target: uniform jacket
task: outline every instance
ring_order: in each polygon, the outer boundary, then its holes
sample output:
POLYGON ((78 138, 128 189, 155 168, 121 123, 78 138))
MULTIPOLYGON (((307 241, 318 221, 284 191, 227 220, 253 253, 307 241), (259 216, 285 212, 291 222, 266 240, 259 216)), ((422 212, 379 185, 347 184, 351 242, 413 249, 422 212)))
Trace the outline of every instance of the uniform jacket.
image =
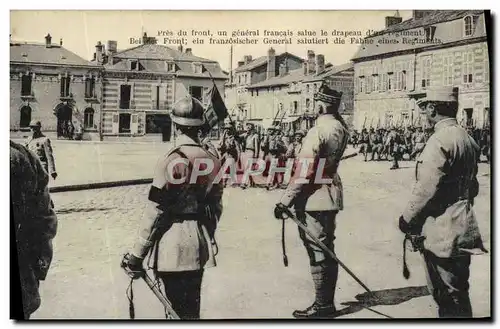
POLYGON ((31 151, 36 154, 42 163, 44 168, 49 174, 56 173, 55 160, 54 162, 53 151, 51 145, 50 139, 46 137, 43 133, 41 136, 36 138, 30 137, 26 143, 26 147, 31 151))
POLYGON ((472 206, 474 198, 478 195, 477 166, 477 154, 479 150, 478 146, 462 127, 458 125, 456 119, 449 118, 438 122, 435 126, 435 131, 428 141, 416 164, 416 180, 410 200, 403 214, 403 218, 419 231, 421 227, 421 234, 427 237, 424 242, 425 248, 439 257, 446 258, 458 256, 465 253, 484 251, 482 240, 472 206))
POLYGON ((149 197, 152 202, 151 206, 143 218, 138 240, 133 249, 133 254, 142 258, 151 250, 152 265, 162 272, 190 271, 215 266, 215 257, 212 244, 215 240, 215 231, 222 212, 222 196, 223 188, 221 182, 214 182, 221 165, 217 156, 204 149, 199 143, 185 135, 181 135, 177 140, 178 146, 169 151, 157 164, 149 197), (195 159, 208 159, 213 162, 214 167, 209 174, 199 177, 194 185, 189 183, 195 159), (182 164, 174 166, 170 178, 179 179, 187 179, 186 183, 180 183, 167 179, 169 164, 181 158, 190 162, 188 166, 182 164))
POLYGON ((12 227, 15 231, 23 303, 25 314, 30 314, 37 310, 40 305, 40 296, 38 290, 39 280, 44 280, 51 264, 53 255, 52 242, 57 230, 57 218, 53 209, 48 187, 49 177, 36 155, 23 146, 10 141, 10 184, 11 215, 14 221, 12 227))
MULTIPOLYGON (((329 113, 318 117, 315 126, 309 130, 307 134, 303 140, 301 149, 298 156, 299 159, 314 159, 314 164, 308 168, 306 179, 310 182, 306 184, 295 183, 291 181, 281 199, 281 203, 287 206, 294 204, 297 209, 305 208, 306 211, 318 211, 343 210, 343 189, 341 179, 337 172, 339 163, 347 145, 349 135, 347 129, 329 113), (316 171, 323 171, 322 177, 332 179, 332 182, 328 184, 315 184, 316 171), (320 158, 325 158, 325 164, 322 170, 316 164, 320 158)), ((297 167, 296 174, 300 174, 301 170, 300 165, 297 167)))
POLYGON ((259 141, 257 133, 253 132, 249 134, 245 134, 245 152, 252 151, 253 153, 253 157, 257 157, 258 156, 259 148, 259 141))

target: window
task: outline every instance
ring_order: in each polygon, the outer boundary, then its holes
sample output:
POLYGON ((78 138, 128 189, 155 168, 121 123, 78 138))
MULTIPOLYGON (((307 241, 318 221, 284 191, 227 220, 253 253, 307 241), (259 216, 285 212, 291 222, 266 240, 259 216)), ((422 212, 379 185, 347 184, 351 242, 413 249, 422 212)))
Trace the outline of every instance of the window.
POLYGON ((473 123, 473 108, 465 108, 464 110, 466 117, 466 126, 471 126, 473 123))
POLYGON ((464 35, 467 36, 471 36, 474 34, 475 30, 479 17, 480 16, 467 16, 465 17, 464 18, 464 35))
POLYGON ((396 73, 395 88, 395 90, 406 90, 407 86, 407 80, 406 71, 401 71, 396 73))
POLYGON ((94 126, 94 109, 90 108, 86 108, 84 112, 84 128, 93 128, 94 126))
POLYGON ((463 64, 462 68, 463 82, 465 84, 469 84, 473 82, 473 71, 474 59, 474 55, 473 51, 468 53, 463 53, 463 64))
POLYGON ((310 103, 310 99, 308 98, 307 97, 305 105, 306 109, 309 109, 310 103))
POLYGON ((392 73, 388 73, 387 76, 387 89, 388 91, 393 90, 394 83, 393 80, 393 75, 392 73))
POLYGON ((421 87, 424 89, 430 86, 430 79, 432 63, 432 59, 430 56, 426 56, 422 58, 422 72, 421 87))
POLYGON ((203 87, 195 86, 190 86, 189 89, 189 93, 192 97, 197 99, 201 102, 202 102, 203 96, 203 87))
POLYGON ((306 85, 306 92, 309 93, 310 91, 310 86, 308 85, 306 85))
POLYGON ((454 75, 453 68, 453 57, 452 55, 448 55, 443 58, 443 86, 452 86, 453 84, 453 73, 454 75))
POLYGON ((381 79, 381 84, 380 91, 384 91, 388 90, 388 75, 386 74, 382 74, 381 79))
POLYGON ((193 63, 193 72, 199 74, 203 73, 203 68, 201 64, 202 63, 193 63))
POLYGON ((32 75, 30 74, 23 74, 22 78, 21 91, 21 96, 31 96, 32 90, 32 75))
POLYGON ((247 75, 247 84, 250 84, 251 82, 251 75, 249 72, 247 75))
POLYGON ((87 77, 85 81, 85 98, 94 98, 95 96, 95 92, 94 94, 95 88, 95 77, 91 76, 92 77, 87 77))
POLYGON ((135 60, 130 62, 130 70, 135 71, 140 71, 144 70, 144 67, 139 61, 135 60))
POLYGON ((153 90, 153 97, 154 95, 153 104, 153 109, 155 109, 159 110, 160 108, 160 86, 152 86, 153 90))
POLYGON ((121 85, 120 88, 120 101, 119 108, 122 109, 128 109, 130 108, 131 92, 131 85, 121 85))
POLYGON ((298 110, 298 103, 299 102, 295 101, 293 103, 293 113, 296 114, 298 110))
POLYGON ((429 26, 424 29, 425 32, 426 42, 431 42, 434 38, 436 27, 434 26, 429 26))
POLYGON ((176 67, 175 64, 176 63, 167 62, 167 71, 170 72, 175 72, 176 67))
POLYGON ((360 77, 359 80, 359 91, 360 93, 365 92, 365 81, 364 77, 360 77))
POLYGON ((318 90, 318 85, 315 84, 314 87, 314 92, 315 94, 318 90))
POLYGON ((374 75, 372 76, 373 86, 373 91, 375 92, 379 91, 379 77, 378 75, 374 75))
POLYGON ((69 97, 70 93, 70 77, 68 76, 63 76, 62 78, 61 76, 60 93, 61 97, 69 97))
POLYGON ((20 111, 20 128, 28 128, 31 121, 31 113, 32 111, 30 106, 23 106, 20 111))
POLYGON ((238 75, 238 84, 241 85, 241 75, 238 75))
POLYGON ((370 93, 372 90, 372 76, 368 76, 367 78, 366 85, 366 93, 370 93))

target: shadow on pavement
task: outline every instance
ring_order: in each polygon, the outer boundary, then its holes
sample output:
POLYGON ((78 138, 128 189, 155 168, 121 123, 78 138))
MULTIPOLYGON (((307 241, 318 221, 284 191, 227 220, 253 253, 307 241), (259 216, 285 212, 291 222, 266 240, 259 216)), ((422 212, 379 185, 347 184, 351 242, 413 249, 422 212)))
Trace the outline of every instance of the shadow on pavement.
POLYGON ((390 289, 377 291, 373 291, 373 294, 365 293, 354 296, 358 300, 354 302, 345 302, 340 305, 346 305, 348 306, 337 311, 335 317, 337 317, 349 314, 355 313, 368 307, 384 305, 397 305, 408 301, 412 299, 429 295, 429 292, 426 286, 420 286, 416 287, 410 287, 390 289))
POLYGON ((74 208, 58 209, 56 210, 56 214, 65 214, 83 212, 96 212, 110 210, 114 209, 109 207, 105 208, 100 208, 92 207, 90 208, 74 208))

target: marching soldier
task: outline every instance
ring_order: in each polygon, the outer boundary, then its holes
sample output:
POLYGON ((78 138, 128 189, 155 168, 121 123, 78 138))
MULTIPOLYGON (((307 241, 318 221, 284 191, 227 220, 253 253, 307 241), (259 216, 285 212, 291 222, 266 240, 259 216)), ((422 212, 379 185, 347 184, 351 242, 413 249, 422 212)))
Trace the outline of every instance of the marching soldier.
POLYGON ((289 144, 285 155, 286 159, 292 159, 296 158, 300 151, 300 149, 302 145, 302 141, 305 135, 304 131, 298 129, 295 133, 295 140, 291 143, 289 144))
POLYGON ((30 127, 33 133, 31 137, 26 141, 26 147, 37 155, 47 173, 50 174, 53 179, 57 179, 57 174, 54 161, 53 152, 50 139, 44 135, 41 131, 41 121, 33 121, 30 123, 30 127))
POLYGON ((382 131, 383 130, 379 129, 375 132, 374 130, 371 135, 372 141, 371 139, 372 148, 371 161, 373 161, 376 153, 377 155, 377 161, 380 161, 380 157, 382 152, 383 147, 382 142, 382 131))
POLYGON ((481 154, 482 154, 486 157, 488 164, 490 161, 490 153, 491 155, 490 146, 490 135, 489 128, 484 128, 482 132, 481 133, 480 143, 481 149, 481 154))
POLYGON ((351 143, 353 147, 353 148, 357 148, 359 138, 359 134, 357 130, 354 130, 351 136, 351 143))
MULTIPOLYGON (((450 86, 425 91, 423 97, 416 102, 425 114, 429 123, 434 127, 434 133, 429 139, 416 164, 416 181, 412 195, 399 221, 399 228, 422 254, 427 268, 429 289, 438 306, 440 318, 472 317, 472 310, 468 292, 471 254, 484 253, 485 251, 473 208, 474 198, 478 195, 479 185, 477 178, 477 155, 480 148, 455 119, 458 107, 458 91, 450 86)), ((411 95, 417 98, 422 95, 411 95)))
POLYGON ((370 143, 370 136, 368 133, 366 128, 363 128, 361 134, 359 142, 360 142, 360 147, 359 152, 364 155, 364 160, 366 163, 368 154, 371 150, 370 143))
MULTIPOLYGON (((332 179, 332 183, 324 184, 318 184, 314 182, 316 174, 314 165, 309 167, 306 178, 310 183, 302 184, 291 182, 275 209, 275 218, 282 218, 286 208, 294 206, 298 217, 325 245, 334 251, 334 235, 337 213, 343 209, 343 190, 341 180, 337 172, 340 160, 345 150, 348 140, 348 128, 338 111, 342 94, 323 85, 314 96, 318 116, 315 127, 311 128, 305 137, 298 158, 305 159, 326 160, 323 170, 323 176, 332 179)), ((297 310, 292 315, 297 318, 315 318, 328 317, 335 314, 334 296, 338 273, 338 263, 332 259, 302 231, 300 230, 300 236, 309 255, 311 272, 315 287, 316 294, 314 303, 304 310, 297 310)))
POLYGON ((419 127, 413 141, 414 145, 414 149, 410 156, 410 159, 416 159, 417 156, 424 150, 425 144, 425 135, 423 132, 421 127, 419 127))
MULTIPOLYGON (((253 123, 248 122, 246 125, 246 130, 241 136, 242 139, 243 137, 245 149, 241 156, 241 165, 245 170, 250 164, 250 160, 258 158, 259 150, 259 137, 254 127, 253 123)), ((241 183, 241 188, 244 189, 248 186, 246 181, 241 183)), ((249 176, 250 186, 254 186, 254 184, 252 176, 249 176)))
POLYGON ((393 127, 387 138, 387 141, 389 148, 390 153, 393 159, 393 163, 390 169, 392 170, 396 169, 400 169, 399 168, 398 160, 400 160, 402 154, 401 149, 401 143, 402 143, 400 134, 398 134, 397 129, 393 127))
POLYGON ((149 205, 142 219, 140 234, 128 259, 124 259, 133 278, 138 278, 144 273, 143 260, 149 252, 153 265, 153 270, 164 285, 166 296, 171 300, 174 311, 183 319, 196 319, 200 317, 200 292, 204 270, 215 265, 215 233, 219 219, 222 213, 222 183, 213 183, 221 164, 216 155, 203 148, 198 139, 198 131, 204 122, 204 110, 202 105, 197 99, 187 96, 176 103, 171 115, 178 137, 176 141, 177 145, 158 161, 149 195, 149 205), (196 159, 206 159, 214 164, 213 170, 205 176, 198 177, 196 184, 189 183, 196 159), (170 165, 183 159, 189 163, 170 165))
POLYGON ((40 307, 41 301, 39 291, 40 281, 45 280, 53 257, 52 241, 57 231, 57 218, 53 208, 48 188, 49 177, 41 162, 34 153, 30 152, 26 147, 10 141, 10 187, 12 228, 15 232, 15 245, 17 250, 18 270, 20 282, 22 307, 26 321, 40 307))

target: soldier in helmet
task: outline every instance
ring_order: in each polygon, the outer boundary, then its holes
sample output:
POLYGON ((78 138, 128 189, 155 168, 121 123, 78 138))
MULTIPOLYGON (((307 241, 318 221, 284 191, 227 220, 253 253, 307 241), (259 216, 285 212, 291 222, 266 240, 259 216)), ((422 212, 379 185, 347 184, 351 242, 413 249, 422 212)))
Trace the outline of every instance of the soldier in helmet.
POLYGON ((143 216, 139 235, 128 259, 124 259, 128 266, 129 273, 134 279, 143 276, 143 261, 149 252, 154 272, 163 283, 166 295, 170 300, 174 309, 181 319, 196 319, 200 317, 200 292, 204 270, 215 265, 215 231, 222 212, 222 184, 214 180, 222 165, 216 155, 201 146, 197 133, 204 123, 204 110, 202 104, 195 98, 188 96, 175 103, 171 116, 177 133, 177 146, 171 149, 166 155, 161 157, 156 167, 152 185, 149 192, 149 206, 143 216), (203 159, 213 164, 213 169, 208 174, 198 177, 194 184, 190 182, 195 166, 199 165, 198 170, 203 170, 202 165, 194 161, 197 159, 203 159))
POLYGON ((28 139, 26 143, 26 147, 37 155, 47 173, 54 179, 56 179, 57 175, 51 142, 49 138, 44 135, 41 130, 41 121, 33 121, 29 124, 32 131, 32 136, 28 139))
POLYGON ((302 141, 305 135, 305 132, 301 130, 297 130, 294 135, 295 138, 293 142, 289 144, 289 145, 286 152, 286 159, 294 159, 299 153, 300 149, 302 145, 302 141))
MULTIPOLYGON (((280 201, 276 206, 274 213, 276 218, 283 218, 283 213, 290 207, 295 207, 297 218, 303 222, 313 234, 317 234, 317 238, 333 251, 334 247, 336 215, 343 209, 343 190, 341 180, 337 172, 340 161, 348 142, 348 128, 338 111, 342 93, 331 89, 324 84, 314 96, 315 104, 315 110, 318 114, 316 125, 310 129, 304 139, 298 158, 303 159, 314 159, 314 164, 310 165, 305 178, 310 182, 305 184, 290 182, 280 201), (316 171, 323 167, 323 176, 331 179, 331 183, 315 182, 316 171), (318 166, 321 161, 325 161, 323 166, 318 166)), ((304 310, 296 310, 292 315, 297 318, 321 318, 335 315, 334 297, 338 274, 338 263, 332 259, 301 230, 300 235, 309 256, 311 273, 315 288, 315 302, 304 310)), ((304 170, 299 169, 295 172, 300 173, 304 170)))
POLYGON ((477 144, 457 122, 456 117, 458 106, 458 91, 451 87, 441 87, 426 90, 424 94, 410 94, 417 99, 417 104, 425 115, 429 125, 434 127, 434 132, 427 142, 424 149, 417 162, 415 175, 416 179, 411 198, 399 219, 399 228, 413 244, 415 249, 421 252, 426 266, 429 290, 438 306, 439 318, 469 318, 473 316, 469 293, 469 280, 471 255, 486 252, 473 210, 474 198, 478 195, 479 185, 477 178, 477 155, 480 151, 477 144))

